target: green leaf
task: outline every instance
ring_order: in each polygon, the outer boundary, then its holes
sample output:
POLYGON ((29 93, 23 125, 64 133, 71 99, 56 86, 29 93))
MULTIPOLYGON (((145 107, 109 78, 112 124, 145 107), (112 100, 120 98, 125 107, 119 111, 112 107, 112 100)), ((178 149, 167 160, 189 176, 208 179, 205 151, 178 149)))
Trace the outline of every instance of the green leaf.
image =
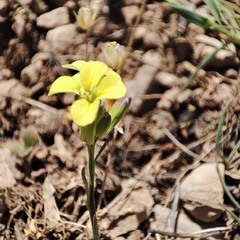
POLYGON ((85 168, 83 167, 81 171, 81 173, 82 179, 86 189, 86 192, 88 192, 88 184, 85 174, 85 168))
POLYGON ((109 112, 109 113, 111 117, 111 122, 109 127, 107 131, 106 130, 106 134, 109 134, 120 121, 123 117, 127 111, 130 106, 131 102, 131 98, 127 97, 122 97, 124 98, 119 99, 114 103, 109 112))
POLYGON ((94 164, 95 164, 97 160, 104 150, 107 144, 107 142, 104 142, 104 143, 101 147, 96 156, 94 160, 94 164))
POLYGON ((225 117, 226 112, 229 105, 229 104, 225 106, 221 115, 218 126, 217 130, 216 139, 216 149, 219 156, 221 157, 225 164, 226 164, 226 160, 221 149, 220 148, 220 142, 222 134, 222 128, 224 123, 225 117))
POLYGON ((223 177, 220 172, 219 167, 217 162, 217 171, 221 182, 225 192, 227 195, 229 199, 232 203, 238 212, 240 213, 240 206, 236 199, 234 198, 225 182, 224 178, 223 177))
POLYGON ((209 8, 212 14, 220 25, 225 25, 226 23, 222 18, 221 12, 220 12, 216 3, 215 0, 204 0, 204 1, 209 8))
POLYGON ((226 163, 230 163, 235 154, 238 150, 240 146, 240 139, 233 149, 229 155, 226 161, 228 162, 226 163))
POLYGON ((197 25, 203 27, 201 28, 206 28, 210 27, 215 24, 210 20, 195 12, 185 7, 177 2, 173 0, 165 0, 166 2, 170 4, 173 9, 179 14, 185 18, 189 21, 197 25))
POLYGON ((93 221, 93 231, 94 239, 97 240, 99 239, 98 226, 97 219, 95 215, 94 214, 93 221))

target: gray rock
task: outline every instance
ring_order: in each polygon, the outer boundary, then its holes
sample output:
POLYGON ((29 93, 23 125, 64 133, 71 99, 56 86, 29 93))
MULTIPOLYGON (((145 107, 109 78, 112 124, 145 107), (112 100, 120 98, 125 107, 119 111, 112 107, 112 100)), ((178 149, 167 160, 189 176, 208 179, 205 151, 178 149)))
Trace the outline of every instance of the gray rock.
POLYGON ((157 52, 153 50, 150 50, 145 53, 144 54, 142 58, 143 63, 149 65, 153 66, 157 68, 161 68, 162 62, 162 56, 157 52))
POLYGON ((146 48, 149 49, 156 48, 162 45, 162 41, 158 33, 154 32, 148 32, 144 37, 143 41, 146 48))
POLYGON ((48 12, 43 14, 38 17, 36 23, 38 27, 41 27, 47 29, 51 29, 55 28, 59 26, 65 25, 70 23, 70 18, 68 10, 66 7, 60 7, 48 12))
MULTIPOLYGON (((220 217, 224 210, 220 204, 223 204, 223 199, 224 191, 220 180, 217 171, 215 163, 205 163, 195 169, 183 180, 180 191, 180 197, 184 203, 184 207, 194 218, 206 223, 213 222, 220 217)), ((224 165, 219 163, 219 168, 222 176, 224 172, 224 165)))
POLYGON ((125 21, 125 22, 128 26, 129 25, 135 24, 134 23, 139 13, 139 7, 135 5, 132 5, 128 6, 121 8, 121 11, 124 17, 125 21))
POLYGON ((156 76, 156 78, 155 78, 157 82, 161 85, 165 87, 170 88, 175 85, 175 84, 179 82, 179 78, 174 75, 167 72, 159 72, 156 76))
MULTIPOLYGON (((191 233, 195 232, 200 231, 202 230, 201 226, 196 223, 195 223, 185 214, 181 212, 180 212, 177 219, 176 228, 176 232, 179 233, 191 233)), ((156 204, 154 208, 154 213, 157 225, 157 229, 161 231, 168 231, 168 221, 171 211, 171 209, 169 208, 165 208, 164 206, 156 204)))
POLYGON ((31 7, 32 11, 38 15, 38 16, 48 11, 49 8, 47 4, 42 0, 36 0, 32 2, 31 7))
POLYGON ((188 39, 181 37, 173 40, 173 45, 175 53, 177 56, 179 62, 181 62, 185 60, 188 60, 191 56, 193 52, 193 48, 190 41, 188 39))
POLYGON ((52 51, 58 51, 56 50, 63 52, 67 51, 69 48, 72 40, 75 39, 78 33, 77 30, 77 25, 73 24, 68 24, 66 25, 60 26, 50 30, 47 32, 46 39, 51 45, 52 47, 52 51))
POLYGON ((157 85, 154 79, 158 69, 156 67, 149 65, 142 65, 138 70, 133 80, 124 82, 127 88, 128 94, 128 95, 132 97, 132 102, 130 107, 130 111, 137 115, 140 115, 154 108, 156 101, 155 99, 147 100, 142 100, 141 95, 158 92, 157 85))

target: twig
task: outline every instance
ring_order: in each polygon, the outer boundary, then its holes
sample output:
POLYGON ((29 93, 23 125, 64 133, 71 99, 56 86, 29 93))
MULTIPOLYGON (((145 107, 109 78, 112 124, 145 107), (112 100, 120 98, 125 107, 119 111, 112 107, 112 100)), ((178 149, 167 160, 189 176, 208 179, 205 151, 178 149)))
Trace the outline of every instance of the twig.
POLYGON ((165 236, 173 237, 178 238, 176 237, 183 238, 201 238, 205 239, 212 236, 222 234, 232 229, 232 226, 227 226, 229 227, 221 227, 206 229, 201 231, 190 233, 173 233, 164 231, 154 230, 150 230, 148 231, 149 233, 158 234, 165 236))
MULTIPOLYGON (((131 48, 133 43, 136 30, 136 29, 140 22, 141 18, 143 14, 143 12, 147 2, 147 0, 142 0, 142 4, 138 15, 132 31, 130 36, 126 50, 126 53, 124 57, 123 62, 124 63, 125 61, 128 57, 130 53, 131 48)), ((119 70, 121 76, 121 72, 122 70, 123 64, 122 64, 121 68, 119 70)))
POLYGON ((170 132, 166 127, 163 127, 163 130, 166 135, 170 138, 170 140, 184 152, 185 152, 189 155, 193 157, 198 159, 199 157, 200 156, 196 154, 190 150, 177 140, 170 132))
POLYGON ((180 193, 180 183, 178 182, 176 186, 174 201, 173 202, 171 211, 168 221, 168 228, 169 232, 170 232, 174 233, 176 224, 177 214, 178 205, 179 201, 180 193))
POLYGON ((57 113, 58 111, 58 110, 52 107, 50 107, 50 106, 39 101, 34 100, 34 99, 23 97, 19 95, 10 96, 6 94, 0 93, 1 96, 8 98, 12 98, 17 100, 26 102, 28 104, 36 107, 50 112, 57 113))

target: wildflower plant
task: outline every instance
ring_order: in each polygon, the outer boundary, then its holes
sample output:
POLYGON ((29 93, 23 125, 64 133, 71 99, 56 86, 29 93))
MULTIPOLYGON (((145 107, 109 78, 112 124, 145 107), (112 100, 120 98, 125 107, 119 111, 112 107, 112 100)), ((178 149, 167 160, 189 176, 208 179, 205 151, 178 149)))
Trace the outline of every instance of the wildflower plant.
POLYGON ((92 225, 94 239, 99 239, 94 196, 94 185, 95 165, 98 158, 103 150, 105 145, 100 150, 96 156, 95 153, 95 145, 97 140, 101 137, 110 133, 123 117, 130 105, 131 100, 127 97, 124 97, 126 93, 126 88, 123 83, 121 77, 104 63, 99 61, 87 61, 79 60, 69 64, 64 65, 62 67, 77 71, 77 73, 72 76, 62 76, 55 80, 55 82, 50 86, 49 96, 60 93, 75 93, 78 97, 73 103, 70 109, 73 121, 80 127, 80 140, 85 141, 87 145, 89 157, 88 168, 88 179, 86 178, 85 169, 82 169, 82 178, 85 184, 87 196, 87 207, 90 213, 90 218, 92 225), (117 100, 113 105, 111 109, 107 113, 104 103, 104 99, 113 99, 117 100))

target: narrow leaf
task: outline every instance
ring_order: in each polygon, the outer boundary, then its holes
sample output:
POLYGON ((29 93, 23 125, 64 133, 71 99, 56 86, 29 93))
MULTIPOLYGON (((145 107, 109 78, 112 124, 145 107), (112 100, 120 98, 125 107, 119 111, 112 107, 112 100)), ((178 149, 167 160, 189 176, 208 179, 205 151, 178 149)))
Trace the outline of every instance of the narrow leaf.
POLYGON ((212 14, 220 25, 225 25, 226 23, 222 18, 221 12, 220 12, 216 3, 215 0, 204 0, 204 1, 209 8, 212 14))

